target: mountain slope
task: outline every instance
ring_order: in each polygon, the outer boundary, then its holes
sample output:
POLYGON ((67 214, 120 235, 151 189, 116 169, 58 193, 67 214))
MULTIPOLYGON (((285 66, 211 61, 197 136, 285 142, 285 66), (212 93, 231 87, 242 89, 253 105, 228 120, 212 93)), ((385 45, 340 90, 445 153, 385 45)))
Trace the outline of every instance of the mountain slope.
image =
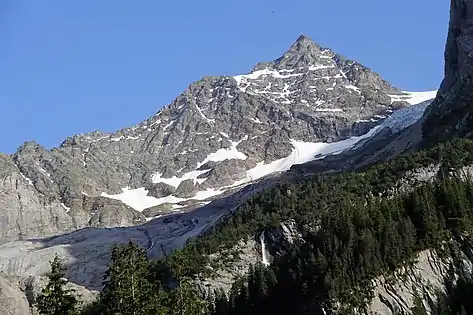
MULTIPOLYGON (((137 225, 159 214, 192 209, 231 192, 248 183, 274 172, 287 170, 294 164, 308 162, 314 155, 339 152, 363 137, 396 109, 409 105, 420 94, 406 94, 393 87, 377 74, 356 62, 347 60, 329 49, 322 48, 305 36, 301 36, 281 57, 271 62, 258 64, 249 74, 232 77, 206 77, 192 84, 168 106, 138 125, 110 134, 95 132, 68 138, 57 148, 47 150, 32 142, 23 144, 13 156, 0 156, 0 164, 3 171, 0 183, 6 193, 0 196, 0 221, 3 225, 0 241, 52 235, 88 226, 107 227, 137 225), (341 147, 323 144, 352 138, 341 147)), ((431 96, 420 95, 421 100, 431 96)))

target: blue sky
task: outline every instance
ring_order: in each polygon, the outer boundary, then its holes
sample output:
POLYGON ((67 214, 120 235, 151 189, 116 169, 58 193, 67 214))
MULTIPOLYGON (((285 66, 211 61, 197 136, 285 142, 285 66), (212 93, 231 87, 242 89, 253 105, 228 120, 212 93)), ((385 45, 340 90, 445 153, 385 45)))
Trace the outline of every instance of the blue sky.
POLYGON ((276 59, 303 33, 322 46, 328 47, 368 66, 401 89, 417 91, 437 89, 442 78, 444 45, 448 21, 449 1, 407 0, 388 1, 370 0, 355 1, 283 0, 175 0, 171 1, 89 0, 74 1, 0 0, 0 152, 11 153, 24 141, 34 140, 48 148, 56 146, 67 136, 96 130, 113 131, 140 122, 170 102, 191 83, 205 75, 233 75, 247 72, 258 62, 276 59))

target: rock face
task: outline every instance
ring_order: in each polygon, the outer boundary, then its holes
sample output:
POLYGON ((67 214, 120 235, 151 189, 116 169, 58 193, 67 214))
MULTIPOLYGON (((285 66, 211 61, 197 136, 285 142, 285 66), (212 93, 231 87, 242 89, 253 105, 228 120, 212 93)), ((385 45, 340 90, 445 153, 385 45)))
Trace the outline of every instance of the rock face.
MULTIPOLYGON (((422 299, 424 307, 430 312, 430 302, 435 302, 437 292, 446 292, 445 280, 448 276, 449 267, 452 262, 451 258, 440 258, 435 252, 427 250, 418 254, 416 263, 411 267, 398 271, 399 276, 393 277, 380 277, 372 281, 375 287, 374 292, 374 297, 369 306, 369 310, 374 314, 386 315, 403 314, 411 314, 411 310, 414 306, 414 298, 416 294, 422 299)), ((464 257, 463 264, 464 270, 459 270, 456 272, 465 272, 471 275, 472 267, 471 261, 464 257)))
MULTIPOLYGON (((39 313, 36 307, 36 299, 48 282, 47 277, 42 276, 23 278, 2 274, 0 277, 0 314, 11 315, 35 315, 39 313)), ((99 292, 95 291, 90 291, 83 287, 69 282, 63 287, 68 290, 72 290, 78 301, 78 307, 81 308, 91 303, 97 299, 99 292)))
POLYGON ((0 306, 1 314, 10 315, 31 315, 29 304, 27 299, 25 295, 19 288, 18 282, 14 281, 16 280, 9 279, 3 276, 0 276, 0 306))
POLYGON ((451 0, 450 19, 448 34, 445 50, 445 74, 436 99, 426 112, 424 117, 423 128, 423 137, 431 142, 448 140, 454 137, 471 136, 473 131, 473 117, 471 107, 473 101, 473 2, 466 0, 451 0))
POLYGON ((249 74, 230 77, 206 77, 192 84, 170 104, 140 124, 111 134, 98 132, 69 137, 57 148, 48 150, 33 142, 24 143, 13 156, 0 155, 0 242, 53 235, 90 226, 103 227, 129 226, 144 222, 145 218, 139 212, 149 208, 146 214, 160 214, 156 207, 165 204, 168 212, 180 209, 183 202, 187 205, 204 201, 276 171, 286 171, 292 164, 306 162, 316 154, 321 142, 333 142, 364 134, 390 116, 394 109, 408 105, 402 93, 369 69, 354 61, 347 60, 331 50, 321 47, 302 35, 281 57, 271 62, 259 63, 249 74), (305 152, 306 147, 313 148, 313 152, 305 152))
MULTIPOLYGON (((33 314, 38 314, 36 307, 36 300, 39 294, 41 294, 42 289, 47 285, 48 281, 47 277, 42 276, 38 276, 20 280, 21 284, 22 290, 26 296, 33 314)), ((78 303, 78 307, 81 308, 90 304, 95 301, 98 297, 99 293, 98 291, 91 291, 87 289, 82 286, 69 282, 64 286, 64 289, 69 290, 73 290, 74 297, 76 296, 78 303)))

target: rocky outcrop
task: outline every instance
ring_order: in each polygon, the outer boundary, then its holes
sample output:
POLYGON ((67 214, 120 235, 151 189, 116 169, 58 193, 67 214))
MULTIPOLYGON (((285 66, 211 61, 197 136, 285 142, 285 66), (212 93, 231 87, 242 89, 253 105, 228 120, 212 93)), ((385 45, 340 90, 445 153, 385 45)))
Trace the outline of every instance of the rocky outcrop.
POLYGON ((257 184, 248 186, 241 190, 210 203, 205 204, 191 212, 169 214, 138 226, 107 228, 94 228, 88 227, 72 232, 49 238, 9 242, 0 246, 0 270, 7 274, 19 277, 32 277, 44 275, 48 272, 50 267, 49 263, 57 253, 67 266, 66 276, 71 282, 85 287, 90 290, 100 290, 102 286, 103 276, 109 264, 111 247, 116 244, 126 244, 130 239, 146 249, 149 258, 154 259, 160 257, 186 245, 188 240, 212 230, 216 223, 232 211, 250 196, 272 184, 263 181, 257 184))
MULTIPOLYGON (((6 275, 7 274, 0 274, 0 314, 11 315, 37 315, 39 313, 36 307, 36 299, 48 282, 48 278, 43 276, 25 278, 6 275)), ((70 282, 68 282, 63 288, 67 290, 72 290, 72 294, 77 298, 79 310, 80 309, 92 303, 97 299, 99 292, 97 291, 90 291, 83 287, 70 282)))
POLYGON ((451 0, 450 16, 450 20, 445 50, 445 69, 444 78, 441 84, 437 97, 425 114, 422 129, 424 139, 431 143, 448 140, 454 137, 460 137, 471 136, 473 131, 473 112, 471 109, 473 102, 473 66, 473 3, 468 0, 451 0))
POLYGON ((212 278, 200 279, 196 282, 205 296, 210 291, 222 289, 227 293, 230 289, 235 279, 244 276, 248 273, 250 266, 254 266, 258 263, 268 265, 276 258, 281 256, 288 252, 292 247, 304 242, 303 233, 296 225, 295 221, 291 220, 281 223, 279 227, 266 230, 255 236, 246 240, 242 240, 236 245, 229 249, 210 255, 210 268, 214 274, 212 278))
POLYGON ((40 193, 34 188, 32 180, 26 177, 16 166, 11 158, 4 156, 0 157, 0 168, 2 173, 0 177, 0 243, 12 240, 26 239, 40 235, 51 235, 58 234, 65 231, 70 231, 83 226, 83 222, 70 215, 69 210, 66 206, 52 196, 48 196, 40 193))
MULTIPOLYGON (((374 297, 369 306, 369 310, 374 314, 386 315, 405 314, 411 314, 411 310, 414 306, 414 302, 415 296, 420 297, 426 310, 430 313, 431 305, 436 302, 438 292, 446 293, 446 284, 445 280, 449 277, 449 270, 453 262, 451 258, 441 257, 435 252, 430 250, 426 250, 418 254, 416 261, 412 266, 398 270, 395 275, 379 277, 373 280, 374 290, 374 297)), ((472 262, 465 256, 463 260, 462 270, 457 270, 455 275, 462 274, 471 274, 472 268, 472 262)))
MULTIPOLYGON (((44 276, 37 276, 24 279, 20 279, 20 287, 24 294, 28 300, 33 315, 39 314, 36 308, 36 301, 37 297, 41 294, 42 290, 47 284, 49 280, 44 276)), ((69 282, 63 287, 66 290, 72 290, 71 293, 77 298, 78 304, 78 308, 81 309, 84 307, 89 305, 97 299, 99 295, 99 291, 91 291, 82 286, 69 282)))
POLYGON ((1 314, 10 315, 31 315, 29 303, 26 296, 19 288, 19 282, 11 278, 0 274, 0 310, 1 314))
POLYGON ((89 226, 96 227, 122 227, 138 225, 146 222, 146 217, 141 213, 127 206, 119 201, 103 197, 97 197, 95 198, 83 197, 84 203, 92 203, 89 205, 85 205, 83 209, 90 209, 92 217, 89 222, 89 226))

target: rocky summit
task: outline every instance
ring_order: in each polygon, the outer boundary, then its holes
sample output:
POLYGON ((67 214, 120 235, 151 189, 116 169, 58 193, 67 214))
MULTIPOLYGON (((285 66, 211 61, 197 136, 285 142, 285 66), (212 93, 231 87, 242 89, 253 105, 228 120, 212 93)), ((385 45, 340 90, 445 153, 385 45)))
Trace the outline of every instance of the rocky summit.
POLYGON ((14 155, 0 155, 0 242, 53 235, 86 227, 121 227, 138 225, 163 214, 194 209, 271 173, 288 170, 291 166, 346 149, 371 132, 397 109, 431 98, 433 94, 405 93, 394 87, 368 68, 316 44, 306 36, 302 36, 277 60, 257 64, 249 74, 235 76, 205 77, 192 84, 170 104, 138 125, 109 134, 98 131, 69 137, 59 147, 49 150, 33 142, 24 143, 14 155))

